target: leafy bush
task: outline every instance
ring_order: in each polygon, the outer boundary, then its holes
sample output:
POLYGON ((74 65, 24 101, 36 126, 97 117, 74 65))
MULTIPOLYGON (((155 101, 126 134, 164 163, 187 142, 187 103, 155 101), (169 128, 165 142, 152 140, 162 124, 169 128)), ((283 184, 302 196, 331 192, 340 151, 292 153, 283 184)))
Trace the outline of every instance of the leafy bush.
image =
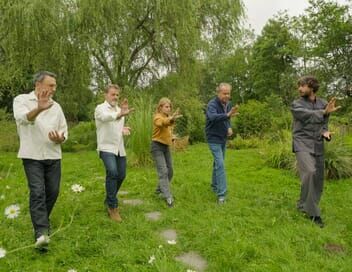
POLYGON ((91 122, 81 122, 74 126, 70 128, 69 129, 69 136, 67 140, 62 146, 63 151, 68 152, 74 152, 86 150, 95 150, 97 146, 96 133, 96 129, 94 121, 89 121, 91 122))
POLYGON ((191 143, 198 142, 205 142, 205 134, 204 130, 205 126, 205 118, 204 109, 203 105, 199 101, 199 99, 195 97, 191 97, 184 93, 175 96, 175 107, 179 107, 181 113, 184 117, 177 119, 175 131, 179 136, 189 136, 189 140, 191 143))
POLYGON ((12 114, 8 112, 4 109, 0 109, 0 121, 13 121, 14 123, 14 118, 12 114))
POLYGON ((261 137, 268 131, 271 126, 272 117, 270 109, 266 103, 253 100, 249 100, 246 104, 241 105, 239 109, 239 113, 234 120, 235 131, 242 137, 245 138, 253 136, 261 137))
POLYGON ((0 123, 0 128, 1 126, 0 133, 0 151, 5 152, 17 152, 19 148, 19 140, 18 138, 16 125, 15 121, 11 121, 1 120, 0 123))

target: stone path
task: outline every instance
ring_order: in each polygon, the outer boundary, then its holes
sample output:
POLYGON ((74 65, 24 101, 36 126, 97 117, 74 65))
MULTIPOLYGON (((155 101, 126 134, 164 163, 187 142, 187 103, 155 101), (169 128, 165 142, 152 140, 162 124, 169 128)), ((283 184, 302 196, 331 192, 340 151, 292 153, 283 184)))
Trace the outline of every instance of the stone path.
POLYGON ((120 191, 119 190, 118 195, 126 195, 130 192, 124 191, 120 191))
POLYGON ((161 213, 157 211, 153 211, 155 212, 150 212, 145 214, 146 218, 151 221, 158 221, 161 217, 161 213))
POLYGON ((133 206, 137 206, 143 204, 143 201, 139 199, 125 199, 121 201, 124 202, 122 203, 133 206))
POLYGON ((165 239, 166 242, 171 241, 176 241, 177 239, 177 235, 176 230, 172 229, 169 229, 165 230, 160 233, 161 237, 165 239))
POLYGON ((184 265, 192 267, 194 269, 199 272, 205 271, 205 270, 207 267, 207 263, 205 259, 201 257, 198 253, 191 251, 192 252, 185 253, 177 257, 175 257, 176 260, 182 262, 184 265))
MULTIPOLYGON (((191 252, 183 253, 175 258, 175 260, 184 264, 188 268, 198 272, 202 272, 205 271, 208 265, 206 260, 200 256, 197 252, 193 251, 189 251, 191 252)), ((170 245, 175 245, 177 240, 177 233, 175 229, 166 229, 161 231, 159 235, 164 241, 170 245)), ((161 219, 162 213, 158 211, 151 212, 145 213, 145 217, 150 221, 157 221, 161 219)), ((123 199, 122 202, 128 205, 135 206, 142 205, 144 202, 140 199, 123 199)), ((129 193, 126 191, 119 191, 118 195, 126 195, 129 193)))

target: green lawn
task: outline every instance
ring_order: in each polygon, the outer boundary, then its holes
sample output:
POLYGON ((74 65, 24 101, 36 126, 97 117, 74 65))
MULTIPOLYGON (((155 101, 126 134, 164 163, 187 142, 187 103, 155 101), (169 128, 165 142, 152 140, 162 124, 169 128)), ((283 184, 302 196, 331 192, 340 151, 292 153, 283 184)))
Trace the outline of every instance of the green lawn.
MULTIPOLYGON (((173 259, 184 252, 195 251, 208 261, 208 271, 351 271, 352 225, 351 213, 352 180, 326 183, 321 206, 326 225, 325 229, 320 229, 296 211, 295 204, 299 191, 299 179, 289 172, 268 168, 259 150, 227 150, 226 159, 229 192, 227 204, 218 207, 215 197, 210 190, 211 156, 205 143, 189 147, 187 151, 174 153, 175 174, 172 187, 175 198, 175 207, 170 209, 154 195, 156 176, 154 167, 137 168, 129 166, 126 179, 121 189, 130 192, 119 199, 142 199, 145 204, 138 206, 120 205, 123 224, 116 224, 108 218, 103 205, 104 191, 104 169, 95 152, 65 153, 63 159, 63 172, 60 196, 51 217, 54 232, 61 228, 51 239, 50 250, 46 255, 39 254, 31 247, 7 254, 0 262, 0 271, 67 271, 72 268, 81 271, 186 271, 190 268, 173 259), (178 236, 176 245, 169 245, 159 237, 159 231, 174 228, 178 236), (163 215, 158 222, 147 221, 145 213, 159 210, 163 215), (85 192, 74 194, 70 188, 75 182, 85 186, 85 192), (342 252, 332 252, 325 249, 326 244, 335 244, 343 247, 342 252), (148 260, 153 254, 157 259, 149 265, 148 260)), ((14 153, 0 153, 0 195, 5 196, 0 201, 1 218, 0 233, 0 246, 8 251, 32 244, 33 235, 28 208, 28 191, 21 163, 14 153), (4 216, 5 207, 18 203, 21 209, 20 216, 12 220, 4 216)))

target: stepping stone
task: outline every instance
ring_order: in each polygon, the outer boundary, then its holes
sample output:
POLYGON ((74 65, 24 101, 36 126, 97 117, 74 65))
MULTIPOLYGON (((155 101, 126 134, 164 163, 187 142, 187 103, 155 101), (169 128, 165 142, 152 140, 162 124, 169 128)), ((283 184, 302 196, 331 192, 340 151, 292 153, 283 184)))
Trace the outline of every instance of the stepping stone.
POLYGON ((200 272, 205 271, 205 270, 207 267, 207 261, 201 257, 198 253, 191 251, 192 252, 185 253, 177 257, 175 257, 176 260, 182 262, 184 265, 189 266, 193 269, 200 272))
POLYGON ((343 246, 341 245, 328 243, 324 245, 325 250, 329 252, 330 253, 343 253, 345 250, 343 246))
POLYGON ((161 212, 155 211, 153 212, 147 213, 145 214, 146 218, 150 220, 151 221, 157 221, 159 220, 161 216, 161 212))
POLYGON ((133 206, 137 206, 143 204, 143 201, 139 199, 124 199, 122 202, 125 204, 133 206))
POLYGON ((165 242, 169 241, 173 241, 172 240, 176 241, 177 237, 177 235, 176 230, 172 229, 168 229, 163 231, 159 234, 167 241, 165 242))
POLYGON ((126 191, 120 191, 119 190, 118 195, 126 195, 129 193, 126 191))

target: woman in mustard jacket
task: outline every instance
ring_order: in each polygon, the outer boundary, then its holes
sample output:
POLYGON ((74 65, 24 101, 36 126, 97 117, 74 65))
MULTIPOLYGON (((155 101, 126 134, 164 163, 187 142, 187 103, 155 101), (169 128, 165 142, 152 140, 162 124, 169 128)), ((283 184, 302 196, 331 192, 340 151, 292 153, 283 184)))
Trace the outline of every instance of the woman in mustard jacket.
POLYGON ((159 180, 157 188, 155 193, 161 194, 165 199, 168 206, 172 208, 174 201, 170 189, 170 183, 172 179, 173 175, 172 156, 171 158, 170 146, 172 143, 172 132, 176 119, 183 116, 179 114, 178 108, 172 115, 172 105, 169 99, 164 97, 160 99, 155 113, 153 119, 153 130, 151 147, 151 151, 157 170, 159 180))

